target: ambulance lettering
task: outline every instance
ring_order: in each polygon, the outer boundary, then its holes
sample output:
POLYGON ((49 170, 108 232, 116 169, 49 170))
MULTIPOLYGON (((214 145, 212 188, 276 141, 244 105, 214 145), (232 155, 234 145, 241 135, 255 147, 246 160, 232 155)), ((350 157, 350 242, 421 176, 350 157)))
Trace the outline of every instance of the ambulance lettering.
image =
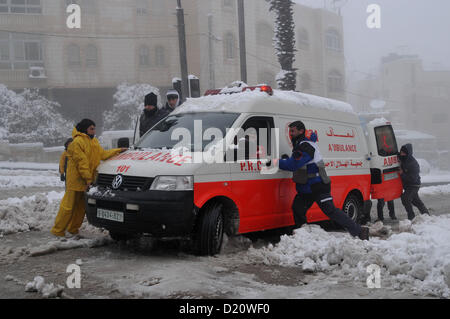
POLYGON ((132 167, 130 166, 122 165, 118 167, 116 171, 116 173, 125 173, 132 167))
POLYGON ((356 153, 357 151, 357 147, 356 145, 342 144, 329 144, 329 151, 332 152, 352 152, 356 153))
POLYGON ((254 171, 258 172, 262 170, 262 163, 263 162, 259 161, 255 163, 250 161, 248 161, 240 163, 240 168, 242 173, 244 171, 248 172, 252 172, 254 171))
POLYGON ((398 163, 398 159, 397 156, 394 156, 386 158, 384 160, 384 164, 385 168, 387 166, 391 166, 398 163))
MULTIPOLYGON (((158 152, 154 152, 148 151, 150 152, 135 152, 120 154, 111 159, 112 161, 125 160, 153 161, 158 162, 165 162, 169 164, 173 164, 177 166, 181 166, 185 163, 189 163, 192 158, 191 156, 176 155, 169 153, 158 152)), ((127 171, 130 168, 128 167, 127 171)), ((119 168, 123 169, 122 167, 119 168)))

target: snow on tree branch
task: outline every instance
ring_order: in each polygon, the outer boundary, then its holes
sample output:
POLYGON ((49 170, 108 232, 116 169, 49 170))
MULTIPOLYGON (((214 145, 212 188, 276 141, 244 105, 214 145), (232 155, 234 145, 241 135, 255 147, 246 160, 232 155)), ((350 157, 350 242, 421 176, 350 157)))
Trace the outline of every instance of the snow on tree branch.
POLYGON ((275 23, 275 36, 274 40, 275 44, 275 48, 281 69, 277 76, 277 82, 280 89, 285 90, 296 90, 296 69, 292 67, 295 60, 295 25, 293 15, 293 1, 289 0, 270 0, 270 6, 269 10, 274 12, 276 14, 275 23))
POLYGON ((129 130, 134 129, 137 117, 141 114, 144 108, 144 99, 146 95, 152 92, 158 96, 158 108, 161 108, 161 98, 159 90, 149 84, 135 84, 131 85, 123 82, 122 84, 118 85, 116 93, 114 95, 115 102, 112 110, 104 112, 104 131, 113 130, 129 130))

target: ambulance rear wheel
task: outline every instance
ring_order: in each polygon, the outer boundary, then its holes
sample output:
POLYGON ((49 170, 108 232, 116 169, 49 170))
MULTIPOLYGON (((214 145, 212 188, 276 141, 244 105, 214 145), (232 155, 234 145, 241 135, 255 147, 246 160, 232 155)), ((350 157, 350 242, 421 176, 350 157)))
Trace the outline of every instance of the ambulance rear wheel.
POLYGON ((355 222, 359 222, 361 217, 363 214, 363 203, 358 196, 354 194, 349 194, 344 203, 343 210, 345 214, 349 217, 355 222))
POLYGON ((224 219, 222 209, 222 204, 218 203, 211 203, 206 206, 201 213, 198 221, 197 228, 196 241, 198 254, 203 256, 207 255, 211 256, 219 254, 222 246, 224 230, 224 219))

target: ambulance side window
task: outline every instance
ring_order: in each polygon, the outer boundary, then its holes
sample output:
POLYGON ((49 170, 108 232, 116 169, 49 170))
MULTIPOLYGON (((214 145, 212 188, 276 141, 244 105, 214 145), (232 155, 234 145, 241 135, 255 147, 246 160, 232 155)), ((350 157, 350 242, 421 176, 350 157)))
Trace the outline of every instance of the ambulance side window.
POLYGON ((253 117, 248 119, 242 127, 243 132, 243 136, 239 137, 239 149, 245 148, 245 152, 240 154, 244 155, 246 160, 257 159, 265 159, 270 157, 272 149, 271 145, 272 141, 272 130, 274 127, 274 122, 273 118, 269 117, 253 117))

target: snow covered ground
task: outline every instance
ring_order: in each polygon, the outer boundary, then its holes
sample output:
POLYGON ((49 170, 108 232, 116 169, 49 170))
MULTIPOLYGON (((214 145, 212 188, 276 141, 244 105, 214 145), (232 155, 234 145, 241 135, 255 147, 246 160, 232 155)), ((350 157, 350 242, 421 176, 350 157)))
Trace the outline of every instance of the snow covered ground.
POLYGON ((412 223, 405 221, 400 232, 393 234, 385 239, 373 238, 366 242, 351 238, 348 234, 326 232, 317 225, 307 225, 296 231, 293 236, 283 236, 277 245, 272 245, 259 249, 249 249, 249 255, 269 265, 276 265, 298 267, 304 271, 326 273, 331 275, 348 277, 356 281, 365 281, 368 277, 368 268, 371 264, 381 268, 381 286, 388 286, 397 289, 408 289, 419 295, 431 295, 446 298, 450 298, 450 215, 442 216, 419 216, 412 223))
POLYGON ((326 231, 316 225, 308 225, 298 230, 291 236, 283 235, 280 240, 261 240, 252 243, 248 238, 241 236, 227 239, 223 253, 216 257, 199 257, 172 249, 153 252, 133 246, 122 247, 111 242, 106 231, 102 231, 84 223, 81 231, 87 238, 79 240, 56 241, 47 233, 52 225, 64 192, 57 173, 53 170, 36 171, 24 169, 0 169, 0 191, 38 185, 39 192, 32 191, 26 196, 13 196, 0 200, 0 272, 4 278, 0 278, 0 286, 12 285, 16 282, 29 283, 42 274, 40 267, 56 264, 45 280, 57 284, 65 284, 54 277, 61 262, 84 257, 82 269, 92 282, 90 289, 98 294, 98 287, 124 296, 158 298, 224 297, 229 298, 293 298, 374 297, 378 298, 415 297, 450 298, 450 208, 441 209, 440 206, 450 207, 450 184, 423 188, 419 191, 426 204, 432 204, 432 216, 419 216, 411 223, 405 219, 404 212, 399 208, 400 223, 375 224, 370 226, 373 236, 368 243, 351 238, 346 232, 326 231), (369 276, 368 269, 373 264, 380 269, 381 289, 368 289, 366 281, 369 276), (56 185, 60 187, 55 191, 47 191, 56 185), (22 264, 25 270, 18 272, 22 264), (21 280, 13 279, 22 276, 21 280))

